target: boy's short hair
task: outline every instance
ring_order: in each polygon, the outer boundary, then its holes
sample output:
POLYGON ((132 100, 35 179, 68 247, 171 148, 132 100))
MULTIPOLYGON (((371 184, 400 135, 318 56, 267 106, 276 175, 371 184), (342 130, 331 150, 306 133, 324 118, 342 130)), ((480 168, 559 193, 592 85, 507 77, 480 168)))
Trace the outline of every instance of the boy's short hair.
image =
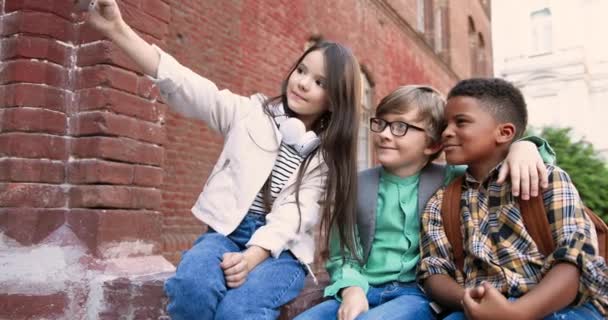
MULTIPOLYGON (((401 86, 382 99, 376 109, 375 116, 381 117, 387 114, 401 114, 414 110, 418 110, 418 117, 417 121, 422 121, 427 125, 426 132, 430 139, 432 144, 439 143, 441 139, 442 132, 445 127, 445 118, 444 114, 445 108, 445 100, 439 91, 430 86, 422 85, 408 85, 401 86)), ((434 159, 438 154, 431 158, 434 159)))
POLYGON ((452 88, 448 94, 448 99, 460 96, 472 97, 478 100, 481 107, 486 109, 498 122, 509 122, 514 124, 516 128, 516 133, 513 141, 522 137, 526 129, 528 117, 526 103, 521 91, 508 81, 498 78, 473 78, 460 81, 452 88))

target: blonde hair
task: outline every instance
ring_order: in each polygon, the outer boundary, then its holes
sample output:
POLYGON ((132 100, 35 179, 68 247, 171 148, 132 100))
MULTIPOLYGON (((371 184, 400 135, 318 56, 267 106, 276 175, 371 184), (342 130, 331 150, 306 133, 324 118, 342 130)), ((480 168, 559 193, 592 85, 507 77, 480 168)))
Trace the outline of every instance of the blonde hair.
MULTIPOLYGON (((382 99, 376 109, 375 116, 380 117, 387 114, 397 114, 406 113, 416 109, 418 113, 418 117, 417 121, 421 121, 425 123, 427 127, 425 130, 430 140, 430 145, 440 143, 442 133, 445 127, 445 118, 444 113, 446 101, 440 92, 431 86, 423 85, 407 85, 399 87, 382 99)), ((431 160, 435 159, 440 152, 432 156, 431 160)))

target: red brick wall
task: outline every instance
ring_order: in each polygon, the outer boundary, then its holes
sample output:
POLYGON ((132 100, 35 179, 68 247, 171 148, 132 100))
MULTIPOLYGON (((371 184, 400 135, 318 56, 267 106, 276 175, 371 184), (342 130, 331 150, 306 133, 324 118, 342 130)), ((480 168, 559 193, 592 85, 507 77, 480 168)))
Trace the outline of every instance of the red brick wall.
MULTIPOLYGON (((10 259, 0 262, 4 266, 21 266, 22 259, 31 259, 31 249, 58 254, 50 257, 42 253, 34 259, 88 271, 61 278, 61 267, 44 284, 36 283, 20 267, 0 276, 0 305, 0 318, 53 318, 63 314, 71 318, 82 318, 84 312, 137 313, 137 307, 122 303, 130 299, 114 299, 112 290, 123 291, 122 285, 105 281, 119 274, 130 280, 134 274, 170 271, 163 259, 154 255, 160 252, 173 262, 178 262, 180 250, 187 249, 204 228, 189 212, 222 147, 222 140, 201 123, 178 116, 159 101, 157 90, 120 51, 81 22, 71 9, 72 0, 0 0, 0 250, 10 251, 10 259), (96 310, 87 310, 83 304, 97 306, 96 310), (65 288, 57 292, 48 288, 65 288)), ((487 51, 491 50, 488 19, 478 1, 435 0, 448 2, 450 45, 447 58, 440 59, 423 37, 409 24, 415 21, 415 1, 347 0, 326 1, 322 0, 121 0, 122 15, 141 35, 173 54, 179 61, 216 82, 219 87, 247 95, 257 92, 275 95, 287 70, 300 54, 309 38, 321 37, 342 42, 354 50, 374 87, 374 103, 399 85, 414 83, 430 83, 445 92, 457 79, 470 76, 470 62, 467 35, 467 16, 475 20, 477 31, 484 34, 487 51)), ((153 311, 162 315, 162 307, 153 311)))
MULTIPOLYGON (((0 318, 56 318, 70 309, 68 319, 83 318, 83 303, 104 304, 90 300, 104 297, 89 294, 95 284, 102 285, 104 280, 95 277, 110 278, 117 272, 126 277, 133 271, 148 267, 150 272, 171 270, 158 257, 155 264, 133 263, 152 257, 161 251, 162 217, 160 211, 166 136, 163 121, 166 107, 158 102, 150 80, 140 75, 130 62, 109 43, 79 21, 78 15, 72 12, 73 0, 0 0, 0 247, 3 270, 0 280, 0 318), (38 263, 44 263, 48 273, 41 272, 38 263)), ((141 1, 123 1, 122 6, 129 21, 149 38, 163 40, 168 29, 169 5, 161 0, 145 0, 147 7, 141 7, 141 1)))
POLYGON ((468 30, 469 17, 474 22, 476 33, 482 33, 485 43, 485 48, 486 64, 482 69, 486 71, 485 75, 490 76, 493 74, 491 30, 491 22, 489 19, 484 7, 480 1, 476 0, 459 1, 455 0, 449 1, 449 14, 450 42, 451 46, 450 51, 451 64, 452 68, 460 77, 465 78, 475 76, 472 72, 473 68, 470 57, 470 44, 468 30))
MULTIPOLYGON (((5 232, 25 243, 41 239, 67 221, 77 227, 75 231, 96 249, 99 239, 135 239, 140 236, 163 245, 160 250, 174 262, 204 228, 189 212, 222 147, 222 140, 198 121, 187 119, 165 110, 149 80, 138 74, 136 68, 112 45, 79 23, 69 9, 70 1, 2 0, 4 10, 1 58, 0 115, 0 216, 5 232), (141 214, 151 223, 139 233, 118 226, 126 214, 135 222, 141 214), (100 229, 99 220, 108 219, 104 228, 100 229), (149 230, 163 230, 152 235, 149 230)), ((415 22, 415 1, 345 0, 332 1, 250 0, 243 1, 185 0, 121 0, 124 18, 147 39, 158 44, 184 64, 214 81, 220 86, 245 95, 260 92, 270 95, 278 93, 279 83, 311 37, 321 37, 339 41, 353 48, 374 87, 374 103, 400 84, 429 83, 446 92, 457 79, 471 75, 466 20, 469 15, 475 19, 477 30, 484 33, 487 50, 491 50, 488 18, 477 0, 449 1, 450 65, 443 62, 410 24, 415 22)))
MULTIPOLYGON (((226 88, 245 95, 260 92, 270 95, 276 94, 289 67, 301 53, 306 42, 312 37, 321 37, 338 41, 351 47, 374 84, 375 102, 399 85, 414 83, 429 83, 446 92, 458 78, 469 76, 468 70, 455 70, 440 60, 429 45, 407 23, 415 19, 415 10, 398 2, 340 0, 282 1, 270 0, 230 1, 170 0, 171 16, 164 48, 185 65, 216 82, 220 88, 226 88)), ((165 173, 161 210, 164 216, 165 255, 176 261, 176 251, 186 249, 202 230, 189 211, 221 149, 221 139, 195 121, 187 120, 168 111, 165 123, 167 134, 165 173)), ((451 58, 459 66, 468 62, 468 47, 462 48, 455 46, 452 51, 464 50, 451 58)), ((463 15, 469 11, 467 6, 450 8, 451 16, 463 15)), ((466 30, 457 24, 451 27, 453 34, 466 34, 466 30)), ((487 16, 484 24, 479 23, 489 31, 487 16)), ((407 0, 408 4, 415 5, 415 1, 407 0)))

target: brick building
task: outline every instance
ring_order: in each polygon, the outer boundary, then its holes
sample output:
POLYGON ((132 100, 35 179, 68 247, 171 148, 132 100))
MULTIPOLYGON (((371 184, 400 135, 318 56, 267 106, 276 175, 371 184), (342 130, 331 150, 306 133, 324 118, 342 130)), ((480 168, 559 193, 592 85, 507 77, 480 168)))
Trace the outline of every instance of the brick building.
MULTIPOLYGON (((121 52, 83 24, 71 8, 72 0, 0 0, 0 201, 0 318, 100 319, 159 318, 163 276, 179 261, 179 256, 205 228, 189 211, 221 149, 223 140, 198 121, 182 118, 159 101, 156 89, 121 52)), ((259 92, 274 96, 289 67, 310 41, 324 38, 338 41, 351 47, 360 60, 366 89, 362 107, 364 121, 380 98, 400 84, 429 83, 445 92, 460 78, 492 74, 489 0, 244 0, 240 1, 186 0, 119 0, 126 21, 148 40, 158 44, 184 64, 216 82, 218 86, 246 95, 259 92)), ((360 167, 367 167, 373 163, 365 124, 360 135, 360 167)))

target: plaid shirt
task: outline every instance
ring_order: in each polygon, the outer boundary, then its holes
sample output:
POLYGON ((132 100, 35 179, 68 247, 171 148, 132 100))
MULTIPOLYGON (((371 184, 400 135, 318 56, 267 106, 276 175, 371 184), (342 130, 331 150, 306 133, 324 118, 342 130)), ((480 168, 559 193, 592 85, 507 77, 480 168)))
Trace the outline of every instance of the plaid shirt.
POLYGON ((496 184, 499 166, 492 171, 487 179, 481 184, 467 173, 461 197, 461 229, 463 233, 464 265, 464 274, 455 267, 451 246, 445 234, 440 210, 445 188, 441 189, 430 199, 422 216, 421 259, 417 276, 419 282, 435 274, 449 275, 464 287, 475 287, 483 281, 487 281, 508 297, 519 297, 526 293, 543 278, 553 265, 559 262, 568 262, 577 266, 581 272, 578 295, 575 301, 577 305, 590 301, 606 316, 608 309, 608 268, 604 259, 597 255, 597 237, 592 223, 583 211, 583 204, 567 173, 555 166, 547 165, 549 177, 549 186, 543 193, 544 202, 556 247, 554 252, 548 256, 543 256, 527 231, 520 213, 518 202, 512 195, 510 183, 496 184))

